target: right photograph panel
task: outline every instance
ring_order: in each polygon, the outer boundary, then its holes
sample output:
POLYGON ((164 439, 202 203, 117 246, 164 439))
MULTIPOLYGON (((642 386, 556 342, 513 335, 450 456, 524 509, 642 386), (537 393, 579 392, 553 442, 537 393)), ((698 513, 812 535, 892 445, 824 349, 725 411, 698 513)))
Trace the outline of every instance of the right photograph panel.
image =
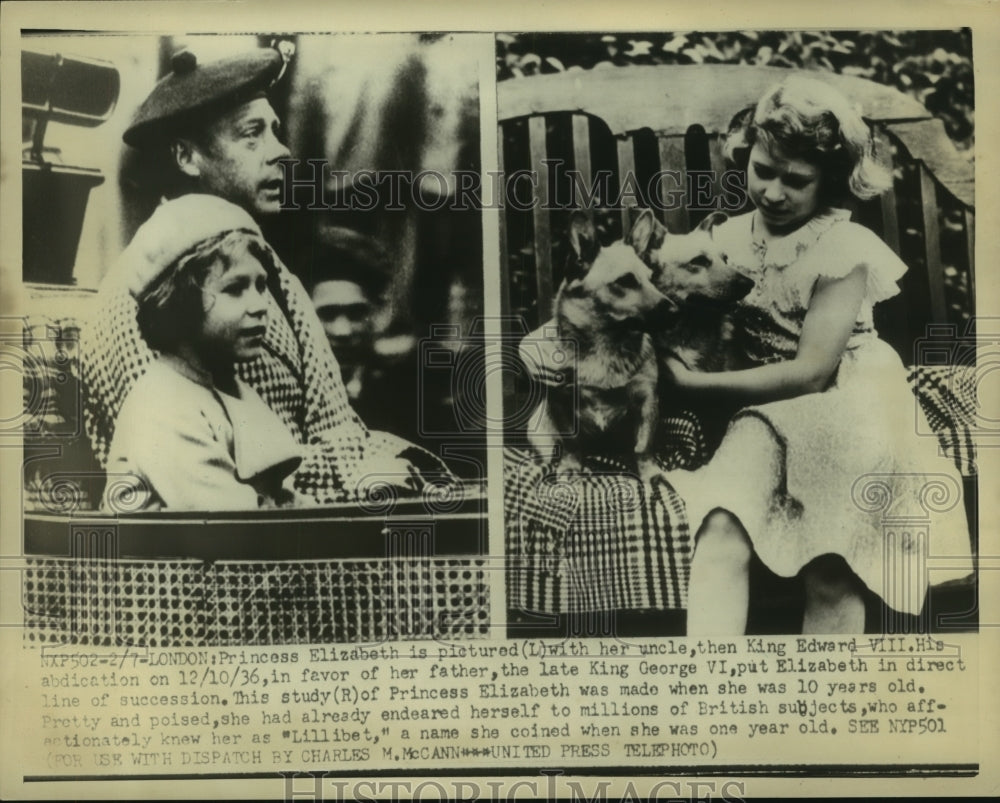
POLYGON ((974 112, 971 30, 948 31, 775 31, 609 34, 506 33, 497 36, 498 138, 505 193, 500 219, 502 306, 506 327, 504 506, 508 561, 508 635, 521 638, 976 632, 978 490, 973 439, 981 429, 976 402, 974 112))

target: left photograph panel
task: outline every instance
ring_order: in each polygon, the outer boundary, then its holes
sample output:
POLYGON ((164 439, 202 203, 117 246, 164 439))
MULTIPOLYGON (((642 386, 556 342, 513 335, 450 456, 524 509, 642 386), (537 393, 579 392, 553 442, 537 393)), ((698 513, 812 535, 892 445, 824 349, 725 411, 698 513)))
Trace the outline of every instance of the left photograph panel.
POLYGON ((21 40, 22 274, 14 335, 24 368, 23 456, 25 644, 205 646, 488 637, 490 617, 487 531, 479 71, 477 37, 445 34, 282 35, 264 31, 256 35, 22 35, 21 40))

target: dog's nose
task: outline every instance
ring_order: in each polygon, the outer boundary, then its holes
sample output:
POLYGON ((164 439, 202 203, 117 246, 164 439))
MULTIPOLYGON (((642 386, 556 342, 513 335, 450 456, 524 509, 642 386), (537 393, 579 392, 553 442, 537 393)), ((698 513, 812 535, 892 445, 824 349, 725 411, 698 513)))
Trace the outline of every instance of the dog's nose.
POLYGON ((755 280, 741 273, 737 275, 736 287, 738 292, 737 298, 743 298, 751 291, 755 284, 755 280))
POLYGON ((670 299, 664 296, 662 301, 657 304, 652 311, 650 322, 655 329, 663 328, 671 326, 676 320, 679 315, 680 310, 677 304, 670 299))

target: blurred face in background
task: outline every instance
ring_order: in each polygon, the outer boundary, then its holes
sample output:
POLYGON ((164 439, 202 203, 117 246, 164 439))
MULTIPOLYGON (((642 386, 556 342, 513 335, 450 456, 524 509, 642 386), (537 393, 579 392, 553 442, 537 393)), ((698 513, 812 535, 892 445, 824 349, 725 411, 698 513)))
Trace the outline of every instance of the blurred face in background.
POLYGON ((374 335, 373 322, 374 304, 360 284, 344 279, 318 281, 312 292, 312 301, 334 353, 341 364, 345 366, 365 361, 371 355, 374 345, 374 335))

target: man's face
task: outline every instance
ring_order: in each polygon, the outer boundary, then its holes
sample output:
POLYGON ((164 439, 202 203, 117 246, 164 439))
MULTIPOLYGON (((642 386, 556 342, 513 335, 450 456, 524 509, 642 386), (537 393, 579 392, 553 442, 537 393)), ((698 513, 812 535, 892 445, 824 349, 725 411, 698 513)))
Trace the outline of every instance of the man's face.
POLYGON ((199 191, 219 196, 242 207, 256 218, 280 212, 283 177, 280 160, 289 158, 290 152, 281 139, 280 121, 266 99, 258 97, 217 118, 208 125, 198 144, 193 144, 190 162, 193 171, 185 170, 196 178, 199 191))
POLYGON ((335 354, 340 361, 346 363, 364 359, 371 347, 373 305, 363 289, 355 282, 337 279, 318 282, 312 291, 312 298, 315 309, 335 354))

